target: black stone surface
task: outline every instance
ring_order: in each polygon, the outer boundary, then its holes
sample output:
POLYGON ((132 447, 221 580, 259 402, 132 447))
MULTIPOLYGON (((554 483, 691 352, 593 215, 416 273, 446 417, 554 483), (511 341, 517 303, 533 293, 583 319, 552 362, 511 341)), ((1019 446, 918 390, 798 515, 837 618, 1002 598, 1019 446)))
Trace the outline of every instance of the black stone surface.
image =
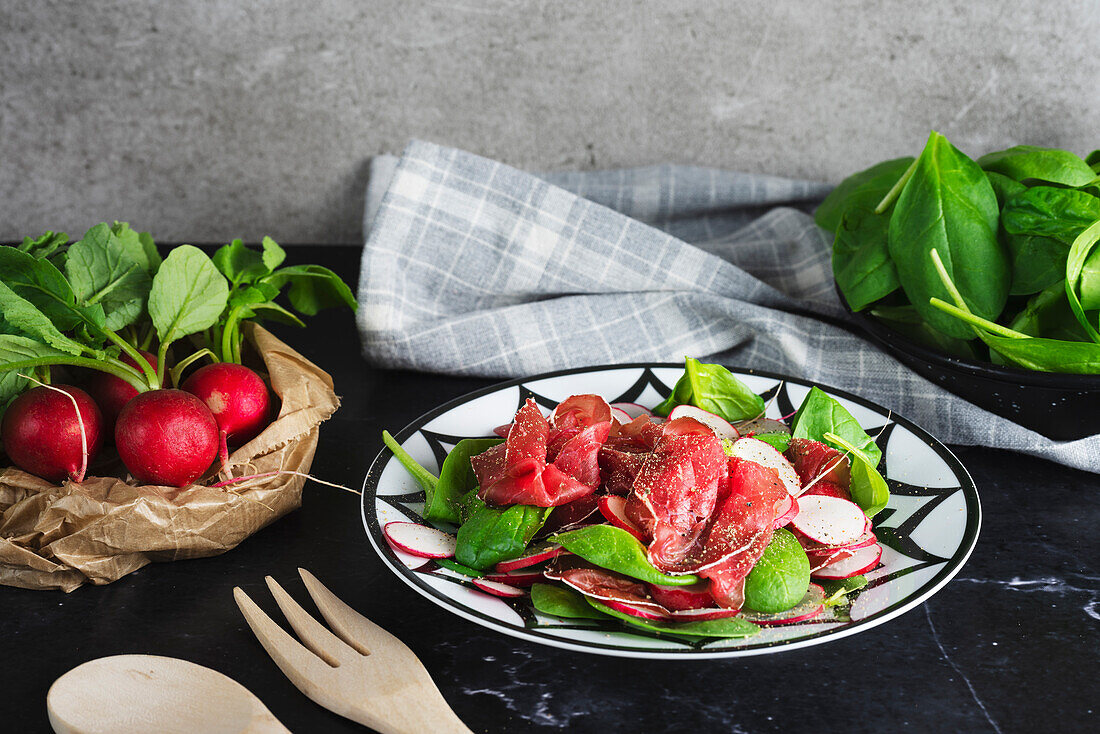
MULTIPOLYGON (((250 633, 231 596, 238 584, 277 620, 283 621, 262 580, 271 573, 308 609, 312 609, 295 569, 306 566, 347 602, 405 641, 419 655, 456 711, 476 731, 676 732, 1093 731, 1100 729, 1100 477, 1021 455, 980 448, 956 450, 978 484, 985 519, 977 548, 960 575, 920 608, 858 635, 809 648, 729 661, 651 662, 585 655, 522 642, 455 617, 416 594, 381 564, 363 534, 357 496, 316 484, 307 485, 303 507, 220 557, 149 566, 107 587, 83 587, 70 594, 0 588, 0 731, 48 731, 44 697, 52 681, 81 662, 113 654, 142 653, 182 657, 229 675, 257 694, 283 723, 295 732, 363 730, 310 702, 286 680, 250 633)), ((280 330, 281 335, 333 375, 344 406, 323 428, 313 471, 319 478, 357 487, 381 445, 380 430, 399 428, 438 404, 492 381, 371 369, 361 358, 351 313, 328 313, 313 319, 308 331, 280 330)), ((356 282, 358 248, 290 248, 290 262, 321 262, 356 282)))

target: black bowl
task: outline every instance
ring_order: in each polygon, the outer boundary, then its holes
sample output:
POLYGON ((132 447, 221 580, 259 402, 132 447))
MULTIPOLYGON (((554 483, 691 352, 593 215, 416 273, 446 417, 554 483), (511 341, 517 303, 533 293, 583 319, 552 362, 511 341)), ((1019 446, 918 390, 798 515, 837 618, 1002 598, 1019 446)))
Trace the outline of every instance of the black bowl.
MULTIPOLYGON (((926 379, 980 407, 1055 440, 1074 440, 1100 433, 1100 375, 1037 372, 948 356, 913 342, 872 317, 849 311, 853 319, 880 347, 926 379)), ((841 294, 841 303, 848 308, 841 294)))

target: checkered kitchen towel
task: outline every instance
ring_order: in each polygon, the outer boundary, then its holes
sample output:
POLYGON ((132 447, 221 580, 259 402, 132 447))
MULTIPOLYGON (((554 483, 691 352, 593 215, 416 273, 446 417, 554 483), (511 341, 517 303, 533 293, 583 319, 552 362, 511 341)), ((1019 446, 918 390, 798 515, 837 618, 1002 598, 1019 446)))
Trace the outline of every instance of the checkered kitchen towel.
POLYGON ((662 166, 622 171, 565 173, 536 176, 469 153, 414 141, 400 158, 382 157, 373 160, 365 216, 359 318, 364 354, 373 364, 460 375, 512 377, 580 366, 646 361, 681 361, 685 355, 797 376, 851 391, 911 418, 946 442, 1013 449, 1092 471, 1100 471, 1100 436, 1058 443, 978 408, 927 381, 837 323, 846 317, 832 286, 828 240, 807 213, 829 188, 819 184, 691 167, 662 166))

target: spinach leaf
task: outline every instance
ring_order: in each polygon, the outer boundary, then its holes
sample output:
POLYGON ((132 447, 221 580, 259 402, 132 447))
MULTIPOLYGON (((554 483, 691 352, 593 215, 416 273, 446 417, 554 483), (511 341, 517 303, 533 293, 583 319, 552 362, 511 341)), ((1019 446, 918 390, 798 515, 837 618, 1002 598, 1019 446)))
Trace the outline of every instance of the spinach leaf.
POLYGON ((690 585, 699 581, 699 577, 692 575, 669 576, 656 569, 648 560, 645 547, 628 531, 609 525, 592 525, 556 535, 553 539, 569 551, 598 566, 650 583, 672 586, 690 585))
POLYGON ((384 430, 382 434, 383 441, 386 446, 421 487, 429 498, 434 491, 439 480, 433 474, 423 467, 409 454, 404 449, 389 432, 384 430))
POLYGON ((1100 344, 1100 335, 1086 316, 1082 304, 1077 295, 1077 291, 1085 264, 1094 248, 1100 240, 1100 219, 1082 232, 1073 242, 1067 259, 1065 287, 1069 304, 1078 321, 1082 325, 1092 341, 1100 344))
POLYGON ((1026 305, 1008 324, 1010 329, 1030 336, 1072 341, 1089 341, 1089 336, 1077 321, 1069 305, 1063 281, 1059 280, 1031 298, 1026 305))
POLYGON ((658 415, 667 416, 676 405, 690 404, 734 422, 755 418, 764 413, 765 409, 764 401, 723 366, 716 364, 704 364, 692 358, 686 358, 684 375, 678 380, 671 394, 653 410, 658 415))
POLYGON ((752 437, 765 442, 772 446, 781 453, 785 452, 789 446, 791 438, 790 433, 780 432, 755 434, 752 437))
POLYGON ((567 618, 594 619, 606 619, 607 617, 588 604, 583 594, 570 588, 536 582, 531 588, 531 600, 535 609, 546 614, 567 618))
POLYGON ((825 606, 838 606, 847 603, 847 594, 861 589, 867 586, 869 580, 863 575, 840 580, 830 580, 822 579, 817 581, 822 587, 826 595, 825 606))
POLYGON ((869 208, 849 208, 842 217, 836 232, 832 250, 832 266, 835 279, 850 308, 858 312, 901 287, 897 270, 889 254, 888 243, 889 217, 885 214, 876 214, 869 208))
POLYGON ((1012 277, 1010 295, 1029 295, 1040 291, 1054 283, 1060 282, 1064 277, 1066 258, 1069 246, 1055 238, 1031 235, 1005 234, 1004 238, 1011 260, 1012 277))
POLYGON ((929 260, 929 251, 936 249, 969 307, 978 315, 992 319, 999 315, 1007 301, 1011 278, 1008 258, 997 238, 998 205, 992 187, 982 169, 933 130, 912 174, 900 193, 889 225, 889 252, 896 265, 902 287, 911 302, 930 325, 949 336, 967 340, 971 335, 969 328, 929 304, 931 298, 949 296, 929 260))
MULTIPOLYGON (((82 239, 69 248, 65 265, 66 275, 78 302, 82 305, 101 305, 104 312, 104 325, 111 330, 118 330, 136 321, 144 312, 151 285, 151 279, 146 268, 127 254, 121 242, 104 222, 91 228, 82 239)), ((132 240, 138 241, 135 233, 132 240)))
POLYGON ((481 578, 484 574, 480 571, 473 569, 449 559, 443 558, 436 558, 433 562, 439 566, 453 571, 460 574, 473 578, 481 578))
POLYGON ((182 245, 173 249, 165 259, 153 280, 148 299, 148 311, 157 332, 162 351, 167 349, 167 345, 180 338, 207 328, 214 324, 227 305, 229 285, 205 253, 190 245, 182 245))
POLYGON ((703 621, 683 622, 664 622, 647 620, 614 610, 591 598, 585 600, 594 608, 604 613, 618 618, 633 626, 650 631, 688 636, 732 638, 749 637, 759 632, 758 626, 740 617, 730 617, 703 621))
POLYGON ((1100 149, 1091 151, 1086 157, 1085 161, 1095 172, 1100 173, 1100 155, 1100 149))
POLYGON ((490 508, 475 497, 468 517, 458 530, 455 560, 474 569, 483 569, 502 561, 517 557, 521 554, 544 523, 553 509, 524 505, 515 505, 505 508, 490 508))
POLYGON ((490 439, 464 439, 458 442, 446 457, 440 471, 438 481, 432 489, 425 487, 426 497, 424 516, 429 521, 460 523, 459 504, 465 494, 477 484, 470 461, 471 457, 501 443, 504 439, 492 438, 490 439))
POLYGON ((845 451, 852 447, 855 454, 864 458, 872 467, 877 466, 881 458, 881 451, 870 436, 865 432, 857 420, 838 402, 817 387, 812 387, 792 421, 792 437, 811 439, 830 445, 841 451, 845 451), (827 439, 826 433, 841 437, 847 445, 838 444, 827 439))
POLYGON ((995 350, 1015 365, 1035 371, 1058 372, 1078 374, 1100 374, 1100 344, 1089 342, 1066 341, 1043 338, 1011 338, 982 331, 981 337, 989 346, 991 350, 995 350))
POLYGON ((915 343, 945 354, 965 359, 977 359, 981 357, 975 348, 973 339, 968 341, 948 336, 928 325, 912 305, 904 306, 878 307, 869 311, 870 315, 886 323, 893 330, 903 335, 915 343))
POLYGON ((985 170, 997 172, 1018 181, 1034 179, 1075 187, 1083 185, 1095 178, 1095 174, 1087 162, 1069 151, 1026 145, 1019 145, 1008 149, 987 154, 978 159, 977 163, 985 170))
POLYGON ((1004 175, 995 172, 987 171, 986 175, 993 189, 998 201, 998 206, 1003 206, 1006 201, 1011 197, 1024 191, 1028 188, 1025 185, 1004 175))
POLYGON ((863 208, 872 211, 913 162, 912 156, 884 161, 862 171, 856 173, 843 180, 823 201, 814 213, 815 222, 822 228, 832 233, 836 232, 845 213, 854 208, 863 208))
POLYGON ((745 580, 744 597, 745 606, 758 612, 775 613, 787 610, 799 603, 805 596, 810 580, 810 564, 806 552, 792 533, 784 528, 776 530, 769 544, 745 580))
POLYGON ((1100 218, 1100 198, 1082 191, 1044 186, 1037 186, 1010 198, 1006 203, 1001 215, 1002 226, 1009 234, 1051 237, 1069 245, 1086 228, 1100 218))
POLYGON ((864 512, 868 517, 872 517, 885 508, 890 496, 888 485, 864 452, 843 438, 832 433, 827 433, 825 437, 832 445, 837 446, 850 453, 849 457, 851 465, 849 491, 853 500, 864 512))

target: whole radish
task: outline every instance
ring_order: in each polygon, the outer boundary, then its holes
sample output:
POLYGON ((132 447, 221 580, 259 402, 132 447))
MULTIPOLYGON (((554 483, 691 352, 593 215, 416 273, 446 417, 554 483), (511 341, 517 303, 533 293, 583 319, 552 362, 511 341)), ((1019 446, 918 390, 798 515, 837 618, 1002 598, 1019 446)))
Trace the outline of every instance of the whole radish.
POLYGON ((243 365, 227 362, 208 365, 199 369, 183 383, 182 389, 193 394, 203 401, 210 410, 217 422, 222 439, 221 456, 223 464, 229 459, 227 445, 239 445, 247 442, 260 433, 270 420, 271 402, 267 386, 255 372, 243 365))
MULTIPOLYGON (((109 373, 96 371, 88 385, 88 391, 95 400, 103 414, 107 436, 112 435, 114 426, 118 416, 125 404, 138 394, 138 390, 125 381, 109 373)), ((141 349, 140 354, 156 372, 157 356, 141 349)), ((137 362, 125 354, 121 357, 123 362, 133 367, 138 367, 137 362)))
POLYGON ((4 415, 0 429, 5 451, 13 463, 25 471, 52 482, 60 482, 67 479, 77 482, 83 481, 88 463, 98 452, 103 442, 104 424, 100 410, 90 396, 81 389, 66 385, 36 387, 22 394, 12 402, 4 415))
POLYGON ((115 426, 115 443, 122 461, 136 479, 142 483, 181 487, 191 483, 207 471, 218 453, 219 435, 216 421, 204 403, 192 394, 177 389, 162 389, 141 393, 124 405, 115 426))

